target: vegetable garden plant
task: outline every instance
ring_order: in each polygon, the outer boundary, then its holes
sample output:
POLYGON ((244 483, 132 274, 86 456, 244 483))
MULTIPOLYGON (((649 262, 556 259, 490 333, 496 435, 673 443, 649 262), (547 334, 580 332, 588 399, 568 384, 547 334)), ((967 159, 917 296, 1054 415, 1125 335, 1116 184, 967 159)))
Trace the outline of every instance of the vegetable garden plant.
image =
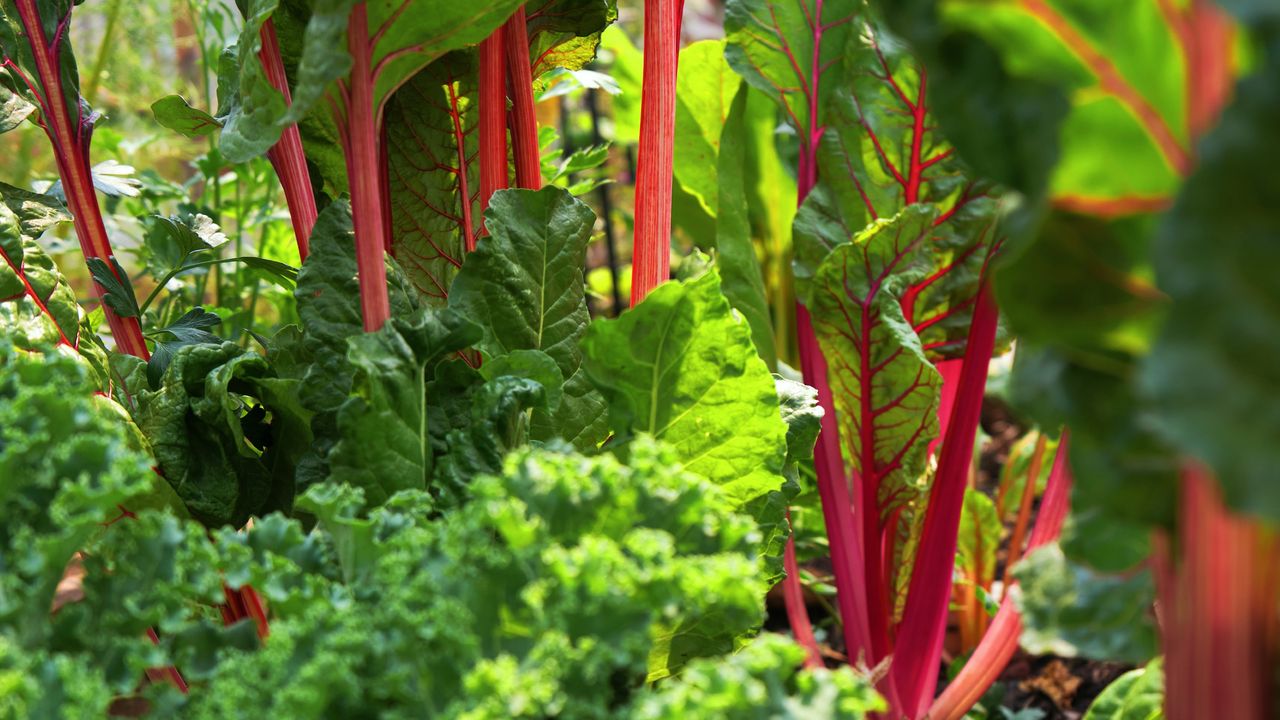
POLYGON ((247 0, 200 3, 228 43, 203 46, 208 98, 150 98, 152 131, 207 148, 185 185, 95 162, 100 57, 85 85, 72 48, 76 20, 101 0, 4 0, 0 6, 0 132, 41 134, 57 181, 0 187, 0 717, 929 718, 1043 717, 1000 705, 1000 675, 1017 650, 1118 661, 1132 668, 1099 694, 1085 718, 1271 718, 1280 708, 1280 567, 1277 563, 1280 311, 1280 9, 1243 0, 726 0, 721 37, 690 42, 683 0, 471 0, 247 0), (998 395, 1030 430, 1007 454, 992 491, 975 482, 984 414, 998 395), (595 121, 607 88, 613 145, 573 151, 570 112, 556 133, 552 99, 587 92, 595 121), (609 240, 612 305, 589 289, 600 229, 609 240), (632 229, 629 274, 614 261, 617 226, 632 229), (633 205, 611 213, 614 196, 634 179, 633 205))

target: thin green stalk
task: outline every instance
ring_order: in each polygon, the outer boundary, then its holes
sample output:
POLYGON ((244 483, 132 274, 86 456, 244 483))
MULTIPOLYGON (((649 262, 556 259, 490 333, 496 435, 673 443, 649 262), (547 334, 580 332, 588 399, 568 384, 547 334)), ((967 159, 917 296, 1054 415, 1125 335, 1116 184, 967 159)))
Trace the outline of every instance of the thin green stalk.
POLYGON ((97 93, 108 55, 108 51, 113 45, 113 37, 117 26, 122 5, 121 0, 109 0, 109 4, 105 11, 106 21, 101 42, 98 47, 87 81, 83 95, 92 106, 95 102, 97 93))
MULTIPOLYGON (((200 267, 205 267, 254 259, 253 257, 238 256, 229 258, 219 258, 182 265, 170 271, 162 278, 140 306, 140 315, 144 314, 166 284, 182 272, 200 267)), ((203 299, 202 292, 197 299, 203 299)))

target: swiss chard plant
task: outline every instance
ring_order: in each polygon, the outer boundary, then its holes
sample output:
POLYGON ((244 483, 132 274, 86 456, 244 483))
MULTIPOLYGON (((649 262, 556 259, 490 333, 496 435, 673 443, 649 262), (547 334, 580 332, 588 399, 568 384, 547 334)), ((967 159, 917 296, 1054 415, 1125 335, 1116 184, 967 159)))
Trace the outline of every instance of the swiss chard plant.
POLYGON ((69 0, 5 0, 0 7, 0 131, 43 135, 53 152, 45 181, 0 185, 0 654, 0 716, 299 717, 813 717, 960 720, 982 703, 1016 649, 1141 664, 1101 694, 1086 717, 1204 717, 1263 718, 1275 708, 1277 495, 1271 482, 1274 374, 1264 360, 1276 337, 1274 166, 1280 15, 1258 3, 944 0, 728 0, 722 39, 704 39, 679 0, 475 0, 241 0, 202 51, 207 98, 150 101, 149 132, 203 153, 177 172, 91 164, 122 144, 92 139, 103 119, 80 94, 71 19, 90 9, 69 0), (622 276, 611 235, 631 231, 630 308, 593 319, 592 282, 603 226, 615 299, 622 276), (1006 452, 985 434, 998 395, 1028 432, 1006 452), (591 83, 621 94, 590 97, 590 142, 564 98, 591 83), (1007 382, 990 371, 1014 356, 1007 382), (74 232, 83 264, 63 246, 74 232))

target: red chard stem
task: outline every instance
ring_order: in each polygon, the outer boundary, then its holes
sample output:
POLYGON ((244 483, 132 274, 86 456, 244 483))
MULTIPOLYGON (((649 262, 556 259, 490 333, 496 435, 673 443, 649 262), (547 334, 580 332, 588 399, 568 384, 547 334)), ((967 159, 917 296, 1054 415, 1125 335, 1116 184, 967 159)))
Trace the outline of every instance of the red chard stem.
MULTIPOLYGON (((488 206, 492 194, 498 190, 508 188, 508 163, 506 117, 506 85, 505 28, 501 26, 479 44, 479 109, 480 209, 482 213, 488 206)), ((475 249, 475 237, 468 237, 468 252, 475 249)), ((488 233, 483 228, 483 218, 481 234, 488 233)))
MULTIPOLYGON (((73 216, 75 229, 85 258, 101 258, 111 266, 110 259, 114 256, 94 189, 89 154, 90 141, 96 117, 82 115, 83 104, 76 97, 74 118, 70 112, 62 77, 60 53, 70 15, 63 19, 53 39, 45 38, 39 9, 35 0, 14 0, 35 60, 41 92, 37 90, 42 118, 40 123, 51 141, 68 206, 73 216)), ((119 349, 124 353, 148 360, 150 356, 137 317, 122 317, 104 304, 103 311, 119 349)), ((95 291, 101 297, 104 290, 95 283, 95 291)), ((118 279, 127 286, 128 278, 118 279)))
POLYGON ((915 560, 897 646, 911 650, 898 657, 891 670, 891 680, 905 704, 900 708, 910 717, 922 717, 933 696, 946 628, 957 542, 965 489, 984 396, 989 365, 995 344, 998 315, 993 293, 984 278, 975 307, 951 420, 942 445, 937 474, 929 495, 920 547, 926 549, 915 560))
POLYGON ((384 257, 385 239, 387 235, 383 201, 384 193, 382 167, 379 160, 380 138, 376 122, 373 95, 373 69, 371 65, 372 48, 369 39, 366 4, 360 1, 351 10, 348 34, 349 49, 353 59, 353 65, 346 91, 346 131, 343 144, 350 188, 364 329, 370 332, 381 328, 390 316, 390 308, 384 257))
MULTIPOLYGON (((268 151, 267 155, 281 182, 289 210, 300 257, 304 261, 308 254, 308 244, 310 235, 318 214, 313 191, 299 132, 296 124, 290 124, 283 132, 279 141, 268 151)), ((262 26, 260 33, 262 47, 259 54, 266 76, 273 86, 281 92, 287 106, 292 103, 290 90, 273 21, 269 17, 262 26)))
POLYGON ((512 102, 511 125, 511 138, 516 175, 516 186, 526 189, 540 189, 542 184, 537 123, 532 87, 532 67, 530 56, 525 8, 521 5, 504 26, 508 66, 509 93, 512 102))
POLYGON ((635 213, 631 305, 635 306, 655 287, 669 279, 673 168, 677 73, 683 0, 645 0, 642 98, 635 194, 635 213))

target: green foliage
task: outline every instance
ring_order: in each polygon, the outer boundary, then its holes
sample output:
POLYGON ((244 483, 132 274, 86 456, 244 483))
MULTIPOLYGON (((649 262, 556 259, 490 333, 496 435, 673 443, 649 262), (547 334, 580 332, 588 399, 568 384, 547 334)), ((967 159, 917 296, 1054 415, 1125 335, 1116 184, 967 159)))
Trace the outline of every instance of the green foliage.
POLYGON ((1257 399, 1276 396, 1280 389, 1273 359, 1280 350, 1275 329, 1280 321, 1280 291, 1265 269, 1280 260, 1280 222, 1274 209, 1280 198, 1280 183, 1272 169, 1280 159, 1280 144, 1272 130, 1280 120, 1280 92, 1274 82, 1280 70, 1280 42, 1274 42, 1259 73, 1238 84, 1235 102, 1224 111, 1220 124, 1200 144, 1198 170, 1187 181, 1159 231, 1154 254, 1161 288, 1173 300, 1159 340, 1145 361, 1142 380, 1161 429, 1183 449, 1209 464, 1216 472, 1229 506, 1280 521, 1280 496, 1273 481, 1278 457, 1273 439, 1280 430, 1280 409, 1257 399), (1211 247, 1202 241, 1205 237, 1216 238, 1211 247))
POLYGON ((822 669, 799 672, 795 669, 803 661, 804 651, 797 645, 776 635, 765 634, 726 660, 719 662, 703 660, 692 663, 681 675, 640 700, 631 716, 639 720, 678 720, 682 718, 712 716, 729 720, 800 720, 804 718, 825 717, 852 720, 865 717, 865 713, 884 709, 884 704, 874 693, 864 679, 857 676, 847 667, 834 671, 822 669))
POLYGON ((583 273, 586 250, 595 216, 589 208, 561 188, 547 187, 539 191, 512 190, 496 192, 486 213, 489 236, 481 240, 464 264, 452 286, 449 307, 480 325, 483 336, 476 346, 489 358, 500 358, 513 351, 538 350, 553 358, 563 379, 563 399, 554 410, 534 414, 534 439, 564 438, 583 450, 594 449, 605 437, 606 408, 604 398, 593 387, 582 369, 583 358, 579 343, 589 324, 583 273))
POLYGON ((1101 575, 1084 566, 1067 559, 1056 544, 1049 544, 1030 553, 1016 568, 1018 605, 1025 625, 1020 643, 1032 653, 1051 653, 1068 657, 1082 656, 1143 663, 1156 653, 1156 635, 1150 608, 1155 589, 1150 571, 1145 569, 1122 576, 1101 575))
MULTIPOLYGON (((851 428, 842 432, 848 457, 857 459, 867 482, 878 483, 882 498, 895 498, 894 503, 905 503, 922 490, 927 447, 938 432, 937 406, 940 401, 940 375, 925 357, 920 339, 904 316, 899 296, 904 287, 927 274, 925 243, 937 213, 928 205, 912 205, 891 219, 876 221, 850 239, 843 226, 824 219, 814 236, 834 248, 820 263, 811 282, 799 286, 814 314, 815 331, 830 363, 844 371, 833 389, 837 416, 851 428), (875 409, 869 416, 865 407, 875 409)), ((797 228, 814 205, 807 201, 797 219, 797 228)))
POLYGON ((772 558, 780 557, 786 531, 779 497, 786 446, 786 428, 780 418, 775 383, 753 347, 747 326, 736 318, 719 289, 719 278, 713 270, 694 280, 661 284, 642 303, 615 320, 594 322, 582 340, 586 371, 609 402, 609 422, 616 435, 611 446, 625 454, 631 438, 644 433, 671 444, 685 467, 720 485, 732 508, 750 510, 761 524, 772 558))
POLYGON ((753 565, 752 523, 727 511, 714 486, 672 465, 672 454, 646 441, 637 443, 628 467, 607 456, 591 459, 561 451, 521 451, 508 458, 504 474, 475 481, 472 502, 433 522, 424 510, 431 504, 420 492, 401 493, 365 520, 356 516, 363 503, 358 491, 331 485, 315 487, 299 502, 318 518, 324 545, 273 519, 235 541, 248 547, 230 574, 253 581, 280 614, 264 650, 227 658, 207 691, 192 697, 192 717, 220 717, 246 706, 311 718, 373 711, 398 717, 426 711, 441 717, 608 717, 637 690, 650 662, 650 649, 660 633, 675 633, 672 655, 661 658, 673 668, 687 659, 728 648, 733 638, 759 623, 758 595, 739 580, 753 565), (321 559, 324 569, 307 566, 321 559))
POLYGON ((752 330, 753 341, 769 368, 776 367, 777 358, 763 278, 752 238, 746 190, 748 181, 746 124, 747 92, 724 58, 725 44, 720 41, 701 41, 682 50, 677 81, 677 103, 673 169, 677 183, 696 203, 676 206, 700 217, 691 221, 676 217, 676 223, 686 225, 698 247, 716 249, 716 264, 722 278, 722 290, 732 306, 744 315, 752 330), (695 230, 697 223, 706 222, 703 216, 714 223, 714 235, 703 237, 695 230))
POLYGON ((1143 667, 1129 671, 1112 682, 1094 701, 1084 716, 1084 720, 1163 720, 1164 677, 1161 659, 1157 658, 1143 667))

